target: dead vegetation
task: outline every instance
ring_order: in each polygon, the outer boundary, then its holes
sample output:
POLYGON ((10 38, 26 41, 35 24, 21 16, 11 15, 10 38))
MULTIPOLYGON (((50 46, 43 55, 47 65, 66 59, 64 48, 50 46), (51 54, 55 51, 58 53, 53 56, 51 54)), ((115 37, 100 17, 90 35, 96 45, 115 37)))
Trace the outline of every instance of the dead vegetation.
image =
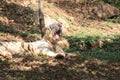
POLYGON ((0 74, 0 79, 2 80, 6 79, 4 80, 17 80, 21 79, 24 80, 28 79, 33 80, 52 80, 50 79, 57 80, 76 80, 74 79, 79 80, 79 79, 88 80, 92 80, 90 79, 97 80, 111 80, 109 79, 115 80, 119 80, 120 78, 119 76, 120 72, 120 65, 117 63, 102 62, 102 61, 95 59, 90 60, 86 59, 83 57, 76 55, 78 56, 72 57, 68 57, 62 60, 58 60, 42 56, 38 58, 37 57, 35 58, 28 56, 18 56, 18 55, 13 59, 8 61, 4 61, 0 62, 0 69, 1 67, 0 74))
MULTIPOLYGON (((69 3, 70 4, 60 2, 55 6, 54 4, 50 3, 49 3, 45 1, 44 13, 46 14, 55 20, 62 22, 64 26, 64 35, 69 35, 68 37, 71 35, 75 34, 76 32, 81 31, 81 33, 76 36, 75 37, 71 36, 71 38, 65 38, 70 42, 63 41, 62 46, 70 47, 69 48, 69 52, 77 53, 79 54, 75 56, 68 56, 64 59, 60 60, 55 59, 44 56, 37 57, 18 55, 14 55, 14 58, 10 60, 0 60, 0 80, 119 80, 120 78, 119 76, 120 72, 120 56, 119 58, 120 48, 119 37, 115 38, 109 38, 105 40, 109 41, 107 43, 104 41, 100 39, 96 39, 97 37, 93 37, 85 35, 86 37, 83 36, 79 38, 78 36, 84 35, 84 33, 90 34, 95 33, 95 34, 100 31, 100 35, 106 35, 104 36, 115 35, 119 35, 120 33, 120 24, 118 23, 114 24, 114 23, 88 19, 89 18, 95 18, 88 15, 89 14, 91 9, 91 5, 85 5, 81 3, 77 4, 77 2, 69 3), (90 43, 90 49, 88 45, 87 49, 86 48, 87 43, 89 45, 90 43), (94 38, 95 38, 96 42, 93 42, 94 38), (88 7, 86 9, 86 6, 90 6, 88 7), (83 31, 88 30, 85 32, 83 31), (97 47, 99 46, 100 48, 97 47)), ((36 0, 1 0, 0 3, 0 41, 32 41, 39 40, 40 38, 40 32, 38 28, 34 25, 34 21, 33 18, 34 10, 30 8, 32 7, 32 8, 36 7, 32 4, 36 4, 36 0)))

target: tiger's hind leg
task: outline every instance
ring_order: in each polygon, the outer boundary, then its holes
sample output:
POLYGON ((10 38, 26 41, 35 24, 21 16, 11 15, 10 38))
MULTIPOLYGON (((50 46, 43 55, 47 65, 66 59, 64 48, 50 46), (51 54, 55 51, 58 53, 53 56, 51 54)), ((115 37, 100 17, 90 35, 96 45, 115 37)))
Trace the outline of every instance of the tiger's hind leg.
POLYGON ((0 50, 0 57, 4 58, 5 59, 12 59, 12 54, 10 52, 6 51, 2 51, 2 53, 0 50))
POLYGON ((12 57, 12 54, 7 50, 6 49, 5 45, 4 47, 2 43, 1 42, 0 47, 0 58, 9 59, 13 58, 12 57))

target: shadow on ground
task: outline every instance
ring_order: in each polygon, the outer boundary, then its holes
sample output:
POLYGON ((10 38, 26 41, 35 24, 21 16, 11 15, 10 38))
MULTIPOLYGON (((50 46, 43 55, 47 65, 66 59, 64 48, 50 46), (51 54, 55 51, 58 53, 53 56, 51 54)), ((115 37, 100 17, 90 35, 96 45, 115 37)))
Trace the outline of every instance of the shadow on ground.
POLYGON ((115 35, 114 38, 115 39, 106 38, 100 41, 102 41, 101 45, 100 43, 97 43, 97 41, 101 38, 98 36, 94 37, 92 36, 88 36, 84 38, 80 38, 76 36, 67 36, 65 37, 68 41, 70 44, 70 48, 65 51, 72 52, 77 52, 81 53, 81 55, 99 59, 102 60, 106 60, 111 62, 112 61, 119 62, 120 60, 120 37, 119 35, 115 35))
POLYGON ((34 17, 33 19, 34 12, 33 10, 27 7, 22 6, 17 4, 12 3, 8 3, 5 1, 0 1, 0 10, 1 8, 0 15, 0 32, 7 33, 9 33, 13 35, 18 35, 22 37, 23 37, 23 38, 25 41, 32 40, 40 39, 40 33, 39 28, 34 26, 33 24, 34 22, 34 17), (35 34, 39 35, 39 38, 34 36, 34 34, 35 34))
MULTIPOLYGON (((91 37, 86 37, 86 39, 84 39, 76 37, 70 36, 72 37, 66 37, 70 43, 70 49, 72 49, 72 51, 67 50, 72 53, 74 54, 77 50, 78 55, 74 56, 68 56, 63 59, 54 59, 49 57, 43 56, 38 56, 34 57, 26 55, 14 55, 13 59, 12 60, 2 61, 1 59, 0 64, 0 79, 3 80, 119 80, 120 78, 119 73, 120 75, 120 58, 119 53, 120 47, 119 42, 120 44, 120 36, 116 36, 116 38, 114 38, 112 42, 105 42, 105 43, 102 48, 90 48, 90 46, 85 50, 80 50, 80 46, 78 45, 79 41, 81 44, 81 40, 91 40, 94 38, 89 39, 87 39, 91 37)), ((86 43, 87 45, 89 41, 85 41, 86 43)))
MULTIPOLYGON (((67 0, 59 1, 50 1, 48 0, 48 2, 53 3, 55 3, 56 6, 61 8, 62 10, 66 11, 66 12, 74 17, 75 21, 79 23, 80 24, 84 22, 82 21, 87 19, 91 20, 106 21, 116 23, 120 23, 120 14, 118 14, 112 15, 111 14, 112 9, 108 7, 108 9, 104 9, 105 7, 105 6, 103 7, 102 8, 103 5, 99 5, 102 3, 100 2, 105 3, 107 4, 106 7, 108 4, 111 5, 115 7, 118 6, 117 8, 120 9, 119 2, 119 1, 116 3, 113 2, 115 1, 103 0, 103 2, 101 1, 86 1, 88 2, 84 1, 79 1, 77 2, 68 0, 66 1, 67 0), (98 11, 95 11, 94 7, 97 9, 98 8, 98 11), (101 7, 100 7, 94 6, 97 5, 101 6, 101 7), (110 18, 108 15, 110 15, 112 16, 110 18), (106 14, 106 15, 101 14, 103 13, 106 14), (102 12, 102 13, 100 12, 101 10, 102 12), (99 15, 98 13, 99 11, 99 15), (100 15, 102 16, 99 16, 100 15)), ((112 13, 114 14, 114 12, 112 13)), ((115 13, 117 13, 116 11, 115 13)))
POLYGON ((88 59, 81 56, 72 57, 68 57, 64 59, 60 60, 55 59, 41 56, 42 57, 37 58, 29 56, 25 57, 16 55, 18 56, 13 59, 8 61, 0 61, 0 79, 3 80, 82 80, 102 80, 119 80, 120 78, 119 76, 120 72, 119 64, 117 62, 116 64, 112 63, 103 62, 97 59, 88 59))
MULTIPOLYGON (((67 37, 67 38, 71 45, 70 46, 69 52, 73 52, 78 51, 79 54, 80 52, 80 55, 72 57, 67 57, 63 59, 59 60, 51 58, 44 56, 34 57, 22 55, 18 55, 14 56, 12 60, 10 60, 4 61, 0 60, 0 80, 119 80, 120 78, 119 73, 120 75, 120 63, 116 61, 120 61, 120 57, 119 53, 120 47, 119 42, 120 44, 120 36, 119 36, 112 41, 114 42, 105 43, 105 44, 101 49, 99 48, 94 48, 96 49, 91 48, 91 41, 95 39, 88 37, 82 40, 85 40, 85 44, 88 46, 86 51, 82 50, 81 52, 79 43, 83 45, 84 47, 84 43, 81 41, 81 38, 70 36, 72 37, 67 37), (116 62, 110 62, 110 60, 114 60, 114 58, 116 62), (88 56, 93 57, 92 59, 87 57, 88 56)), ((4 16, 4 19, 1 19, 0 22, 0 32, 6 33, 10 33, 14 35, 19 35, 23 37, 23 36, 24 34, 26 35, 24 37, 27 37, 29 35, 27 34, 24 33, 28 32, 29 32, 33 23, 29 22, 31 15, 29 18, 28 15, 33 13, 33 11, 28 8, 26 8, 22 6, 11 3, 9 4, 4 1, 0 3, 0 7, 2 8, 2 14, 0 14, 0 16, 4 16), (8 22, 4 22, 8 20, 6 19, 9 19, 8 22), (27 19, 26 17, 27 15, 27 19)), ((23 40, 28 40, 30 38, 24 38, 25 39, 23 40)), ((39 31, 38 32, 35 30, 37 34, 39 31)), ((31 31, 31 33, 33 32, 35 31, 31 31)))

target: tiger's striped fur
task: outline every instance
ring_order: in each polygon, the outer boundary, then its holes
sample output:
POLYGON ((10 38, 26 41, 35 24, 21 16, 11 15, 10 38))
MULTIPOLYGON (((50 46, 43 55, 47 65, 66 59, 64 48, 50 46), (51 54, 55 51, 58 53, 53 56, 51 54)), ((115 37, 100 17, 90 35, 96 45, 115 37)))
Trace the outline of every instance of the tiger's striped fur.
POLYGON ((31 55, 46 55, 48 56, 57 58, 58 57, 64 57, 65 55, 64 51, 62 49, 57 42, 57 41, 54 37, 56 34, 60 36, 58 37, 61 37, 61 25, 57 23, 54 23, 52 24, 47 27, 46 26, 45 34, 42 40, 37 41, 33 42, 0 42, 0 56, 4 57, 5 58, 12 58, 12 55, 17 54, 26 54, 24 53, 31 55), (60 32, 57 32, 58 31, 60 32))

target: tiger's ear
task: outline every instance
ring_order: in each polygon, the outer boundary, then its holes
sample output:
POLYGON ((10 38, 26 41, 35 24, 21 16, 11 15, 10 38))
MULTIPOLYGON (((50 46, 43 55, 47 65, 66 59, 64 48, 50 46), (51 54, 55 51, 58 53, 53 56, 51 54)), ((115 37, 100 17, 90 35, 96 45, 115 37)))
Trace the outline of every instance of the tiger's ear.
POLYGON ((63 25, 63 23, 59 22, 57 23, 59 27, 62 27, 63 25))
POLYGON ((45 32, 48 36, 50 33, 50 32, 47 28, 45 32))
POLYGON ((43 29, 44 33, 47 29, 45 26, 43 29))
POLYGON ((49 29, 45 27, 44 30, 46 36, 48 36, 50 34, 50 30, 49 29))

